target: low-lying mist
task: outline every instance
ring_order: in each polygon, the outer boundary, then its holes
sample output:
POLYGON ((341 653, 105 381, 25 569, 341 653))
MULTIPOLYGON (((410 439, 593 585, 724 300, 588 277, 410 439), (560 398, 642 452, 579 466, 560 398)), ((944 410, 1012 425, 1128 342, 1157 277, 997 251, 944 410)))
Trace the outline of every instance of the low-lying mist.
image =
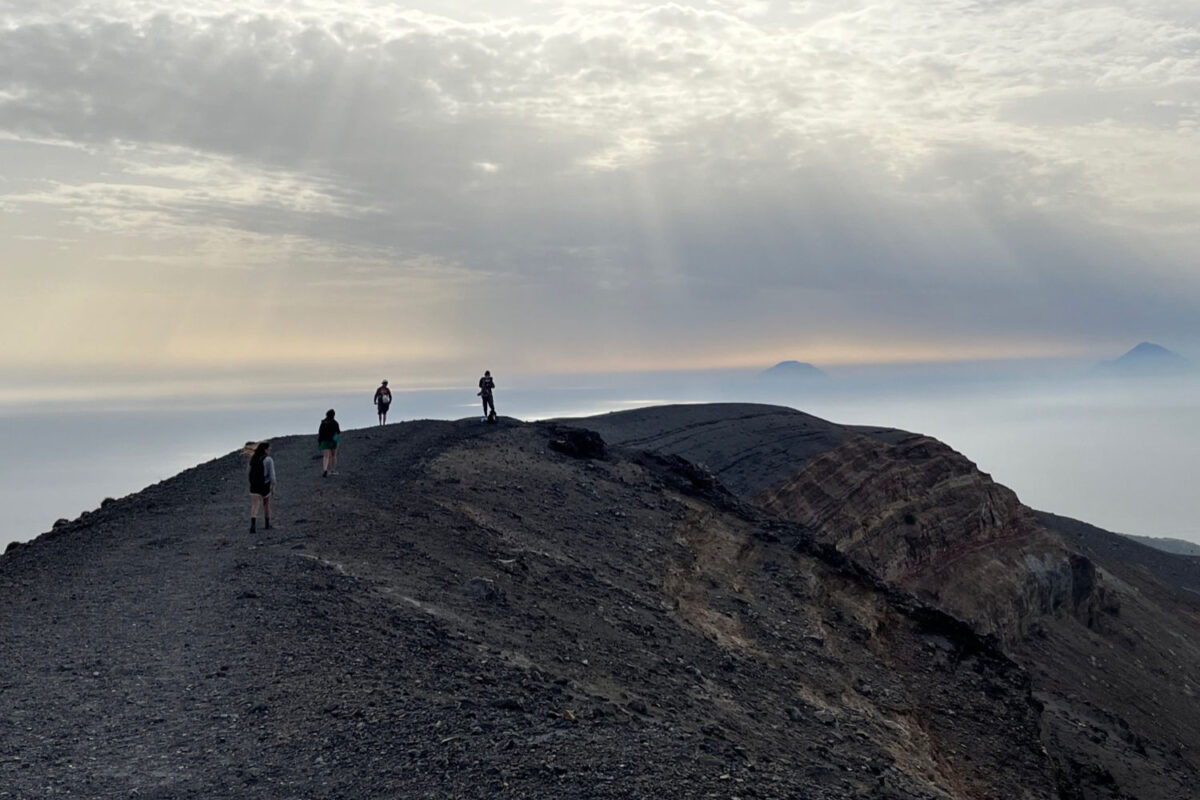
MULTIPOLYGON (((1080 364, 1044 361, 842 368, 800 378, 766 378, 757 370, 552 376, 510 376, 496 368, 498 412, 526 420, 589 415, 666 403, 755 402, 785 405, 840 423, 895 427, 935 436, 969 457, 998 481, 1014 489, 1026 504, 1121 532, 1200 541, 1191 475, 1200 445, 1200 379, 1193 376, 1101 378, 1080 364)), ((197 463, 236 449, 249 440, 314 431, 326 408, 334 407, 344 429, 375 424, 371 399, 377 381, 364 378, 361 391, 347 392, 344 381, 321 392, 263 387, 259 391, 156 396, 154 392, 111 392, 102 400, 52 394, 36 407, 1 407, 14 457, 0 465, 0 497, 10 511, 0 532, 0 544, 31 538, 49 529, 55 518, 73 518, 108 497, 127 494, 197 463)), ((479 414, 473 379, 456 388, 405 389, 402 381, 393 380, 396 398, 389 421, 471 417, 479 414)), ((312 468, 312 464, 280 464, 280 507, 288 505, 287 473, 312 468)), ((354 464, 353 437, 343 447, 344 464, 354 464)))

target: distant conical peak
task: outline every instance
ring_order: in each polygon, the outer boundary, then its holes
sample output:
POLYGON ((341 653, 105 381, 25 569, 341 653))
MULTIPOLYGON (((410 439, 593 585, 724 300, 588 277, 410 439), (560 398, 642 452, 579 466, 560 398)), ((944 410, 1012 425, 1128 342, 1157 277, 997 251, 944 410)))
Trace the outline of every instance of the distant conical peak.
POLYGON ((760 375, 771 377, 826 377, 826 373, 811 363, 794 360, 785 360, 763 371, 760 375))
POLYGON ((1180 355, 1160 345, 1145 341, 1140 343, 1125 354, 1122 358, 1164 357, 1175 358, 1183 358, 1180 355))
POLYGON ((1100 362, 1096 367, 1097 372, 1110 375, 1149 375, 1192 374, 1196 370, 1193 362, 1183 356, 1160 345, 1148 341, 1144 341, 1114 360, 1100 362))

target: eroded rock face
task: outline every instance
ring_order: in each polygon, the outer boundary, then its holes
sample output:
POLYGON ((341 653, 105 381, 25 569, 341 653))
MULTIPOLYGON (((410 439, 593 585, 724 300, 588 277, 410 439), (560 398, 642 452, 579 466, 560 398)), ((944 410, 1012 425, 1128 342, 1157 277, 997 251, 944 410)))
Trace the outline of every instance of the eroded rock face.
POLYGON ((1200 631, 1195 610, 1144 571, 1113 562, 1107 570, 1097 566, 1096 557, 1045 526, 1041 518, 962 455, 928 437, 912 435, 888 442, 860 435, 806 462, 792 477, 755 498, 769 512, 806 525, 819 537, 881 575, 1001 640, 1005 649, 1033 672, 1035 692, 1045 706, 1044 737, 1070 773, 1091 775, 1119 796, 1174 798, 1188 796, 1184 788, 1197 773, 1200 742, 1200 709, 1191 693, 1200 651, 1200 631))
POLYGON ((1066 549, 1007 488, 995 483, 958 452, 929 437, 910 435, 893 444, 864 436, 852 436, 845 443, 814 458, 782 484, 759 494, 755 501, 776 515, 807 525, 821 538, 876 571, 879 575, 933 601, 977 625, 978 629, 1011 642, 1023 636, 1034 622, 1046 614, 1068 613, 1090 624, 1100 624, 1103 589, 1088 558, 1066 549))
POLYGON ((1134 546, 1129 540, 1073 521, 1032 512, 957 452, 930 438, 884 428, 839 426, 792 410, 768 406, 716 405, 626 412, 596 418, 606 438, 692 459, 710 467, 743 501, 755 501, 769 513, 807 526, 819 542, 839 549, 854 564, 997 637, 1005 651, 1029 671, 1037 699, 1042 703, 1042 741, 1060 767, 1059 796, 1066 798, 1192 798, 1200 778, 1200 567, 1180 558, 1134 546))

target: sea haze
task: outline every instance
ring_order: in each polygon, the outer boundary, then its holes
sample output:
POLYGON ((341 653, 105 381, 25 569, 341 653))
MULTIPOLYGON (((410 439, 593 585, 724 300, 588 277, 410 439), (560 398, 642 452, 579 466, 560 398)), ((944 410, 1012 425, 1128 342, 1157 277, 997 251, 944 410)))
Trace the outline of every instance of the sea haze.
MULTIPOLYGON (((1115 531, 1200 542, 1191 486, 1195 453, 1200 452, 1200 382, 1192 378, 1101 379, 1071 365, 970 365, 827 369, 828 377, 789 383, 762 379, 758 370, 590 375, 510 378, 500 375, 497 403, 500 413, 527 420, 588 415, 654 404, 732 401, 785 404, 836 422, 896 427, 932 435, 962 452, 1033 507, 1076 518, 1115 531)), ((280 435, 313 433, 326 408, 335 408, 344 429, 374 424, 370 382, 362 391, 347 392, 343 386, 324 393, 285 391, 257 394, 120 398, 90 402, 53 401, 32 410, 24 403, 0 409, 14 449, 0 470, 0 498, 8 509, 0 533, 0 543, 27 540, 50 529, 54 521, 96 508, 105 497, 119 497, 255 440, 280 435)), ((397 391, 391 422, 419 418, 452 419, 477 415, 474 390, 470 386, 397 391)), ((316 469, 315 463, 280 464, 280 513, 286 513, 288 474, 295 470, 316 469)), ((343 447, 343 458, 354 459, 353 437, 343 447)))

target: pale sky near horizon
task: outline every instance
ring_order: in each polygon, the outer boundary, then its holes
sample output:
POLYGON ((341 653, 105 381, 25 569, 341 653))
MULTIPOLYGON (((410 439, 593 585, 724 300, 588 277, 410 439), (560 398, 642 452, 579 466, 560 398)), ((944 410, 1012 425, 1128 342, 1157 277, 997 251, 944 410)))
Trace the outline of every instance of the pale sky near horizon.
POLYGON ((1182 0, 1031 0, 599 2, 324 2, 171 3, 160 0, 7 0, 0 8, 0 270, 9 302, 0 325, 0 370, 27 373, 98 368, 124 372, 390 363, 431 377, 502 360, 510 371, 650 369, 749 366, 795 357, 817 363, 1117 354, 1146 338, 1200 357, 1200 4, 1182 0))

